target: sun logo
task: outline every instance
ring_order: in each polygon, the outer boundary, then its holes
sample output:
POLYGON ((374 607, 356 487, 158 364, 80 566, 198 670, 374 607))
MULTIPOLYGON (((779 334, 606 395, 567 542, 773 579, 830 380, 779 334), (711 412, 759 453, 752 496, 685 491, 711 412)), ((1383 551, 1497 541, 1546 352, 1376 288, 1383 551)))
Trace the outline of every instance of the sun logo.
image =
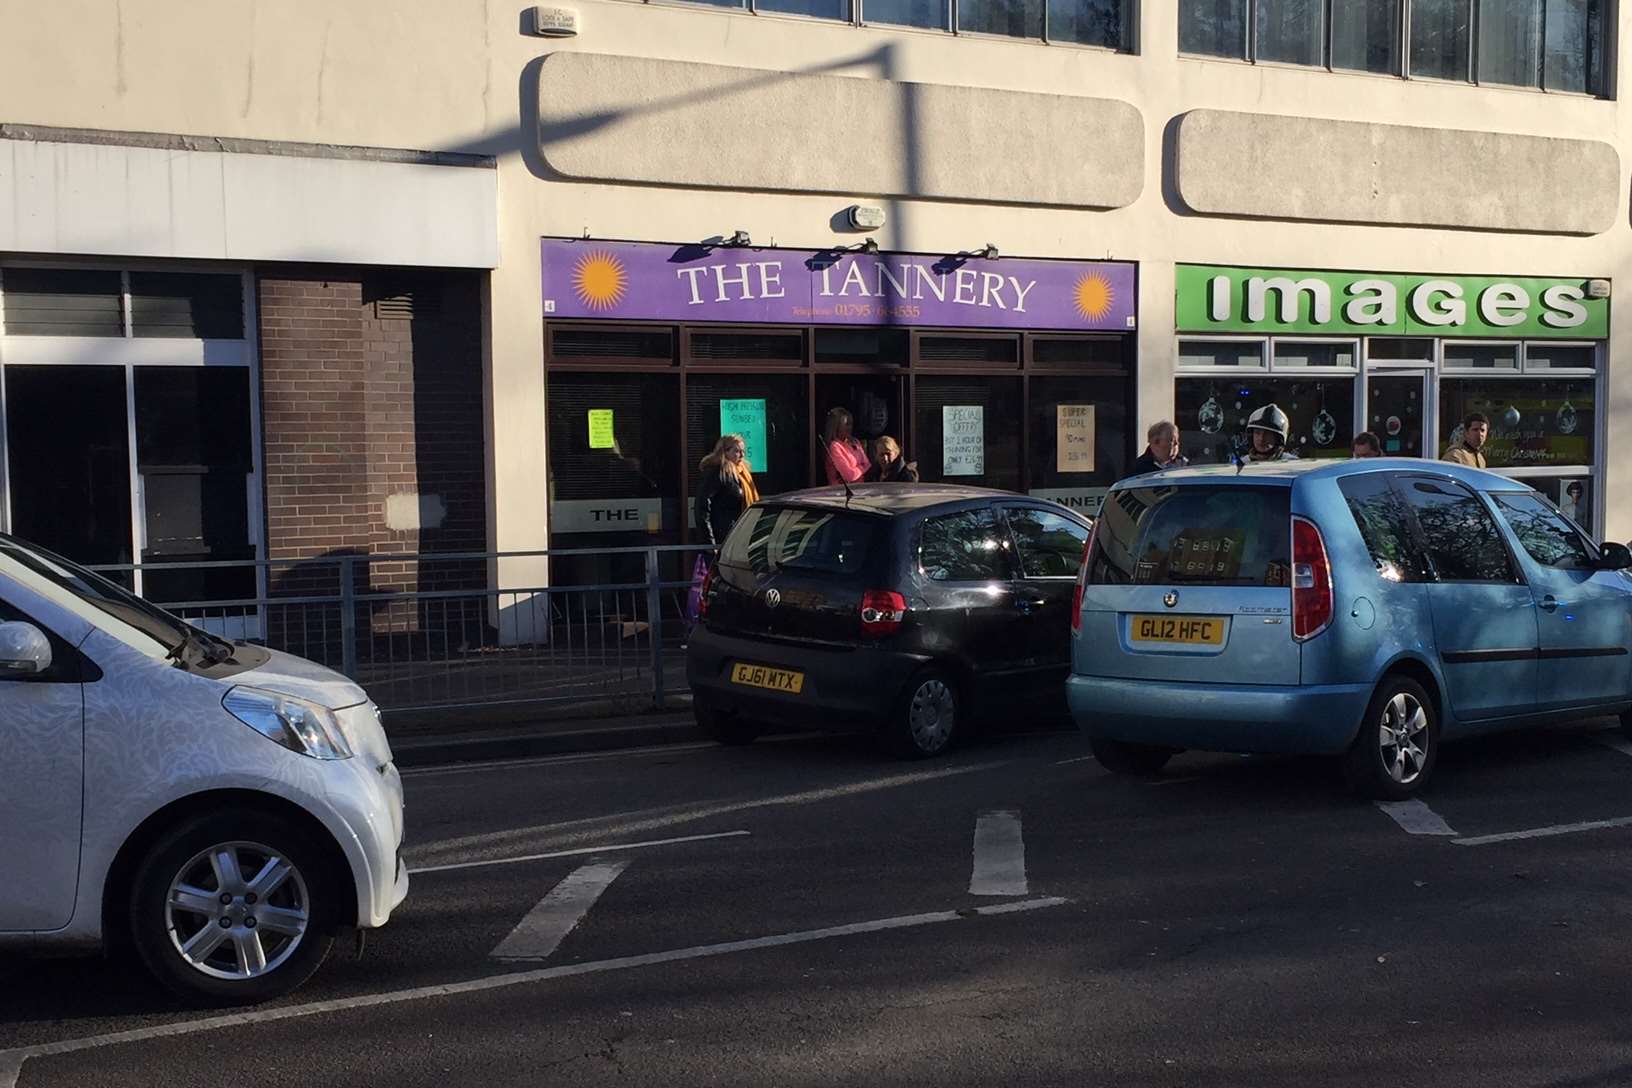
POLYGON ((1109 314, 1115 299, 1115 290, 1107 278, 1098 272, 1083 274, 1078 280, 1074 289, 1074 301, 1080 317, 1097 322, 1109 314))
POLYGON ((627 290, 627 277, 623 263, 609 252, 593 251, 581 257, 574 269, 573 285, 579 300, 591 310, 610 310, 621 302, 627 290))

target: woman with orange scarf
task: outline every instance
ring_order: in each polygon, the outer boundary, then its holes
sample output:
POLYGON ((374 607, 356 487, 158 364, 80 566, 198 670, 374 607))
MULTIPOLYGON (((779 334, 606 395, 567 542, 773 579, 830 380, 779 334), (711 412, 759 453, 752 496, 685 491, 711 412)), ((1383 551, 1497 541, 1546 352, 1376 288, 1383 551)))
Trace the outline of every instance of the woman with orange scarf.
POLYGON ((742 513, 760 499, 746 455, 745 440, 740 434, 727 434, 720 437, 711 453, 701 460, 695 503, 696 524, 711 545, 720 546, 742 513))

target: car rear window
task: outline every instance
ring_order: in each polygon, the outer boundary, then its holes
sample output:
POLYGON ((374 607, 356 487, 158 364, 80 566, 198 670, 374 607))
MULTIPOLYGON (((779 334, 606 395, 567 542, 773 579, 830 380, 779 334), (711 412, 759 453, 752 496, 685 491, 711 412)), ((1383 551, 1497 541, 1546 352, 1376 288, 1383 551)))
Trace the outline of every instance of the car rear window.
POLYGON ((1289 487, 1201 486, 1130 488, 1114 492, 1101 511, 1088 578, 1091 584, 1250 586, 1286 586, 1290 584, 1290 491, 1289 487))
POLYGON ((721 563, 763 574, 784 570, 847 574, 863 569, 885 524, 883 520, 872 516, 806 508, 755 505, 750 507, 732 530, 722 550, 721 563))

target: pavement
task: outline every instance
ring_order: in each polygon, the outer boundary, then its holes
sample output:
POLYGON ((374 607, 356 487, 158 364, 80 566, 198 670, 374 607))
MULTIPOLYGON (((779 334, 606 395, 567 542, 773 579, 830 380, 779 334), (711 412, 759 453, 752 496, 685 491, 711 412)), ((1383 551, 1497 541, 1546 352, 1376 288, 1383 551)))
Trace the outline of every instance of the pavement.
POLYGON ((302 991, 269 1006, 227 1016, 177 1005, 120 960, 0 961, 0 1088, 342 1085, 900 1085, 1365 1086, 1603 1086, 1632 1084, 1632 950, 1625 939, 1632 885, 1632 744, 1605 721, 1446 746, 1427 796, 1401 807, 1355 801, 1325 760, 1183 754, 1151 780, 1112 776, 1096 764, 1078 734, 1024 729, 985 736, 935 762, 897 763, 859 738, 804 736, 733 748, 691 743, 408 770, 410 897, 359 959, 336 955, 302 991))

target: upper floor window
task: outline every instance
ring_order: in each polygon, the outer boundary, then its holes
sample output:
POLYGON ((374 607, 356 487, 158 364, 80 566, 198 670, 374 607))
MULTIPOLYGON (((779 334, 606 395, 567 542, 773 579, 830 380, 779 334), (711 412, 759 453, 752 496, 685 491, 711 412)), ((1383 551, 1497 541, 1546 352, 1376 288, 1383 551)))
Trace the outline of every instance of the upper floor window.
POLYGON ((949 0, 691 0, 712 6, 744 9, 757 13, 792 14, 862 24, 905 26, 1093 46, 1128 51, 1133 49, 1134 0, 959 0, 955 8, 949 0))
POLYGON ((1180 47, 1182 52, 1346 70, 1595 94, 1604 94, 1605 12, 1608 0, 1342 0, 1180 0, 1180 47))

